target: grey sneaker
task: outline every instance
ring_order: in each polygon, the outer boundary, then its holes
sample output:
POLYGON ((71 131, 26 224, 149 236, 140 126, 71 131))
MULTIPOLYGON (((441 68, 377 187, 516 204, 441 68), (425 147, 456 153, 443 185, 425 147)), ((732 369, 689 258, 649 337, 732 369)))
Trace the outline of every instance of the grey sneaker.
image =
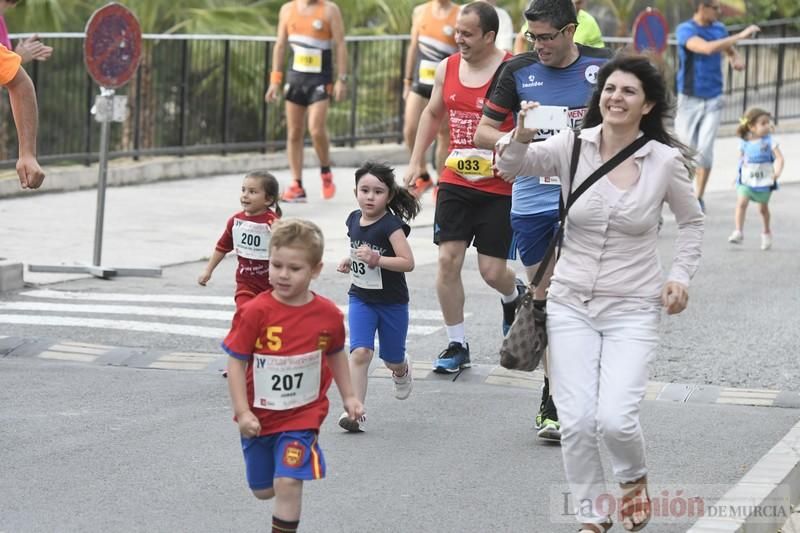
POLYGON ((762 233, 761 236, 761 247, 760 245, 761 250, 768 250, 771 248, 772 244, 772 237, 771 233, 762 233))
POLYGON ((742 232, 738 230, 734 230, 729 237, 728 240, 729 243, 737 244, 741 244, 743 241, 743 234, 742 232))
POLYGON ((409 357, 406 355, 407 370, 404 376, 397 376, 393 371, 392 377, 394 388, 394 394, 397 399, 404 400, 408 398, 411 392, 413 387, 412 364, 409 357))
POLYGON ((355 420, 350 419, 347 413, 343 412, 340 416, 338 420, 338 425, 347 431, 352 433, 365 432, 366 420, 366 414, 362 415, 362 416, 355 420))

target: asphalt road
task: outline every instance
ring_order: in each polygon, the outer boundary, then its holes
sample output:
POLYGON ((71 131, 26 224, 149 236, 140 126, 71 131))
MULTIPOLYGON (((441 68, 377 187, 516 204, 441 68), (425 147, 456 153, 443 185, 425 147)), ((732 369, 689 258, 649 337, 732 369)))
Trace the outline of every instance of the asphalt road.
MULTIPOLYGON (((0 482, 0 530, 7 533, 72 532, 179 532, 266 531, 272 504, 255 500, 246 486, 237 429, 231 419, 225 380, 211 373, 147 370, 47 361, 31 358, 0 358, 0 449, 3 455, 0 482)), ((326 479, 305 484, 302 531, 315 532, 476 532, 493 531, 555 533, 574 531, 577 525, 563 511, 564 480, 559 447, 537 442, 528 423, 530 412, 519 389, 437 380, 418 381, 410 400, 401 403, 392 397, 389 379, 372 379, 366 405, 370 416, 368 434, 343 434, 334 423, 341 406, 334 386, 331 391, 332 409, 320 433, 329 471, 326 479)), ((675 493, 702 497, 710 504, 730 487, 797 421, 797 410, 647 402, 643 406, 643 426, 648 439, 651 494, 675 493)), ((656 533, 686 531, 692 519, 659 518, 646 530, 656 533)))

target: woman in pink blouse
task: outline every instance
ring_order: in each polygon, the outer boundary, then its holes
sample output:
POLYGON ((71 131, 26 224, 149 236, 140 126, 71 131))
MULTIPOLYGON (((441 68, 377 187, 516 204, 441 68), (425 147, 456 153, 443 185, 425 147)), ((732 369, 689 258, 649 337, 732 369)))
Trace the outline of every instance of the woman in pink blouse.
MULTIPOLYGON (((643 134, 652 139, 588 189, 571 207, 567 219, 561 256, 556 265, 548 296, 549 369, 553 396, 562 421, 562 447, 565 469, 582 531, 600 533, 611 527, 611 516, 616 510, 624 528, 633 532, 642 528, 650 518, 650 502, 647 492, 645 444, 639 420, 640 403, 644 397, 648 378, 648 363, 655 354, 662 307, 669 314, 681 313, 687 305, 689 282, 697 270, 700 259, 704 217, 693 195, 688 152, 666 129, 663 122, 670 109, 665 81, 657 69, 643 56, 619 56, 601 67, 580 136, 581 146, 573 189, 604 163, 643 134), (669 272, 665 279, 657 252, 659 220, 665 201, 674 214, 678 225, 675 255, 669 272), (599 448, 600 438, 609 450, 614 476, 623 489, 618 508, 610 508, 599 448)), ((569 173, 574 134, 567 130, 542 142, 530 143, 537 131, 518 126, 506 147, 498 146, 498 168, 504 176, 560 176, 565 199, 570 188, 569 173)), ((523 125, 526 112, 538 104, 524 102, 517 123, 523 125)))

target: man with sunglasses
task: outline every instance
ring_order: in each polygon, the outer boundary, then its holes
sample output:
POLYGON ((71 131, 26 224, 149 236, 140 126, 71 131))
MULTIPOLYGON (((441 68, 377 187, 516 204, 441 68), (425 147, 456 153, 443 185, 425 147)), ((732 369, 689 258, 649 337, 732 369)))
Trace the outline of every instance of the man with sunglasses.
POLYGON ((721 8, 720 0, 695 0, 695 12, 692 18, 680 24, 676 30, 679 60, 677 75, 678 104, 675 125, 676 131, 682 141, 697 150, 697 164, 695 182, 695 193, 702 209, 705 210, 703 196, 712 166, 714 141, 718 130, 723 103, 722 99, 723 81, 721 66, 722 52, 735 70, 744 70, 745 63, 733 46, 739 41, 748 38, 761 29, 753 24, 738 33, 730 36, 724 25, 718 21, 721 8))
MULTIPOLYGON (((573 38, 575 43, 593 47, 602 48, 605 46, 602 36, 601 30, 596 20, 586 9, 586 0, 572 0, 577 14, 577 21, 578 25, 573 38)), ((526 36, 528 29, 527 20, 515 38, 513 52, 516 55, 529 50, 530 44, 526 36)))
MULTIPOLYGON (((491 149, 503 134, 499 126, 511 114, 517 115, 522 101, 536 101, 545 106, 558 106, 568 108, 569 127, 579 129, 586 110, 587 103, 595 87, 599 68, 610 58, 611 52, 607 49, 587 47, 575 44, 574 36, 578 22, 573 0, 533 0, 525 14, 529 27, 526 37, 533 45, 535 51, 519 54, 507 62, 489 90, 475 138, 475 145, 480 148, 491 149)), ((511 223, 517 250, 531 280, 544 256, 548 245, 559 224, 559 200, 561 192, 559 177, 543 176, 514 180, 512 192, 511 223)), ((539 437, 548 440, 560 440, 560 426, 556 409, 549 391, 549 382, 546 378, 539 412, 535 424, 539 437)), ((535 304, 544 308, 549 273, 536 289, 535 304)), ((543 140, 557 132, 541 128, 535 140, 543 140)))

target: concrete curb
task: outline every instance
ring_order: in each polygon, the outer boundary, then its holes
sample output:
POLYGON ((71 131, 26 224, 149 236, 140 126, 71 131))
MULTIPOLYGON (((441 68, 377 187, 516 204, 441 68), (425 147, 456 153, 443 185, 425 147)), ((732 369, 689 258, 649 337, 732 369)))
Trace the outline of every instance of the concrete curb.
MULTIPOLYGON (((225 368, 228 356, 222 353, 174 352, 89 344, 62 339, 8 337, 0 342, 0 356, 49 358, 77 362, 92 362, 105 365, 126 366, 137 368, 152 368, 201 371, 217 373, 225 368), (61 345, 82 346, 85 350, 69 349, 69 355, 48 356, 61 345)), ((800 408, 800 392, 764 390, 754 397, 752 389, 727 388, 649 381, 644 399, 649 401, 787 408, 800 408), (782 396, 792 399, 788 402, 763 401, 766 396, 773 400, 782 396)), ((467 370, 458 374, 444 375, 433 373, 430 360, 412 360, 415 380, 451 381, 460 383, 481 384, 540 391, 544 376, 542 371, 527 372, 508 370, 496 364, 474 364, 467 370)), ((377 362, 372 364, 369 374, 370 378, 389 379, 392 373, 377 362)), ((800 455, 800 424, 798 424, 798 435, 797 450, 800 455)))
POLYGON ((725 516, 701 518, 687 533, 773 533, 780 530, 789 519, 792 512, 792 506, 800 503, 800 422, 798 422, 784 437, 747 472, 743 478, 714 505, 716 509, 737 510, 725 516))
MULTIPOLYGON (((110 161, 108 169, 107 184, 112 187, 181 179, 232 174, 243 174, 249 170, 260 168, 274 170, 287 168, 286 155, 283 151, 265 154, 244 154, 173 157, 154 157, 140 162, 127 159, 110 161)), ((16 174, 10 171, 0 175, 0 198, 6 198, 46 192, 61 192, 96 188, 98 176, 98 164, 89 166, 45 167, 46 178, 41 188, 35 191, 21 190, 16 174)), ((375 160, 392 164, 406 164, 409 156, 406 148, 399 144, 373 144, 353 147, 335 147, 331 149, 331 156, 334 166, 357 167, 367 160, 375 160)), ((320 164, 312 148, 306 148, 304 158, 305 168, 312 168, 320 164)))
POLYGON ((10 261, 0 257, 0 293, 22 289, 24 287, 23 276, 23 263, 10 261))

